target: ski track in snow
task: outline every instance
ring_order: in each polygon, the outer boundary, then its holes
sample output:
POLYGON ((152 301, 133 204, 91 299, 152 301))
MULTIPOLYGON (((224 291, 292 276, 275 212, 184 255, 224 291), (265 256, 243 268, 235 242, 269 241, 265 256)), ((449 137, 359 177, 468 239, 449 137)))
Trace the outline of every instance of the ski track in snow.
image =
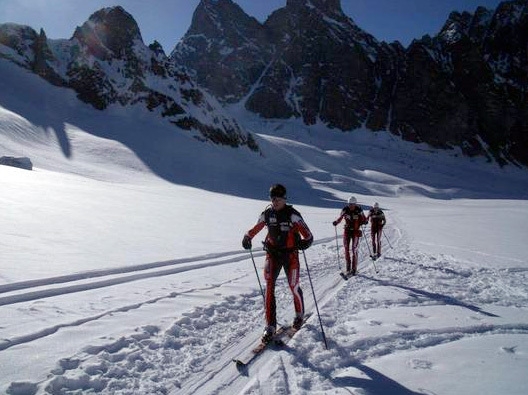
POLYGON ((0 297, 0 306, 19 303, 77 292, 106 287, 154 277, 166 276, 193 270, 247 260, 247 254, 242 255, 240 252, 230 252, 232 253, 214 254, 208 255, 202 258, 192 258, 127 267, 122 268, 87 272, 32 281, 8 284, 4 286, 0 286, 0 294, 8 292, 12 290, 29 289, 31 291, 0 297), (207 262, 200 264, 195 264, 182 267, 175 267, 165 270, 149 270, 166 266, 178 266, 183 263, 190 262, 195 263, 202 260, 207 260, 207 262), (78 283, 79 284, 61 286, 61 287, 52 288, 48 286, 58 283, 78 283), (104 278, 97 281, 91 281, 85 282, 84 279, 97 278, 104 278), (215 259, 222 257, 229 257, 228 259, 222 260, 215 259), (43 287, 45 288, 41 290, 32 290, 32 289, 43 287), (123 276, 119 276, 128 273, 134 274, 123 276))
MULTIPOLYGON (((128 336, 111 338, 99 345, 87 345, 76 354, 60 360, 43 383, 25 382, 11 383, 10 394, 66 394, 84 392, 132 394, 143 393, 247 394, 263 392, 258 371, 271 363, 275 388, 269 388, 266 393, 290 393, 296 390, 327 391, 349 384, 339 374, 352 366, 368 374, 370 369, 363 364, 371 359, 394 353, 454 342, 464 338, 502 334, 528 334, 528 323, 491 323, 500 316, 496 309, 503 307, 527 306, 528 271, 490 268, 472 269, 447 256, 430 256, 410 248, 408 242, 398 229, 387 228, 392 247, 375 263, 378 270, 376 274, 365 243, 361 240, 359 275, 345 282, 339 277, 334 238, 321 239, 306 253, 329 348, 325 350, 306 270, 302 270, 301 280, 307 311, 313 313, 304 328, 281 350, 267 350, 244 371, 238 371, 231 359, 247 357, 248 351, 258 340, 262 326, 262 297, 258 289, 245 294, 225 297, 215 304, 196 308, 164 327, 155 324, 139 326, 128 336), (459 308, 468 319, 463 322, 410 328, 393 321, 393 331, 381 330, 386 323, 383 319, 364 322, 360 316, 369 310, 424 307, 423 321, 434 320, 433 308, 459 308), (396 295, 389 300, 377 299, 376 287, 391 287, 396 295), (380 335, 366 338, 361 335, 360 325, 380 327, 380 335), (358 328, 350 325, 350 316, 357 316, 358 328), (310 381, 310 370, 319 375, 318 380, 310 381), (292 358, 293 362, 285 363, 283 358, 292 358), (214 387, 207 386, 213 376, 214 387)), ((9 305, 131 282, 158 276, 165 276, 248 259, 247 252, 235 251, 116 269, 103 270, 0 286, 0 305, 9 305)), ((0 340, 0 350, 37 341, 64 328, 79 326, 118 313, 128 312, 183 293, 179 291, 144 300, 133 305, 122 306, 70 322, 49 326, 25 335, 0 340)), ((277 286, 278 321, 291 318, 292 301, 285 280, 281 274, 277 286)), ((428 369, 429 361, 415 360, 416 369, 428 369)), ((504 345, 504 352, 515 353, 515 349, 504 345)), ((254 257, 261 257, 264 253, 255 253, 254 257)), ((188 289, 190 295, 197 289, 188 289)), ((301 266, 305 265, 301 254, 301 266)))
MULTIPOLYGON (((0 285, 0 294, 6 294, 0 297, 0 306, 11 305, 79 292, 118 285, 149 278, 172 275, 189 271, 241 261, 248 259, 247 253, 238 251, 221 253, 154 263, 78 273, 74 274, 0 285), (157 270, 161 267, 171 266, 171 269, 157 270), (58 287, 52 287, 56 284, 68 284, 58 287), (20 289, 26 291, 17 293, 20 289)), ((146 300, 141 303, 124 306, 96 315, 67 323, 45 328, 37 332, 9 339, 0 339, 0 351, 14 346, 32 341, 54 333, 65 327, 79 326, 83 324, 112 314, 116 312, 123 312, 138 308, 143 304, 151 304, 165 298, 172 298, 183 292, 176 292, 160 297, 146 300)), ((253 253, 256 258, 265 254, 261 253, 253 253)), ((192 288, 189 293, 195 292, 192 288)))

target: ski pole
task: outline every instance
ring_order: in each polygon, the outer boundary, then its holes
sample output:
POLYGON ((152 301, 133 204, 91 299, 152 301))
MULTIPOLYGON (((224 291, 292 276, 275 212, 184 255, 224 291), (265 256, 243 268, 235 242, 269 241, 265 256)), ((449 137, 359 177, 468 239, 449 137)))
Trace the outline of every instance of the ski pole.
POLYGON ((255 270, 256 276, 258 281, 262 296, 264 300, 264 304, 265 302, 265 298, 264 293, 261 282, 259 277, 257 268, 255 262, 254 257, 252 251, 252 249, 249 249, 253 265, 255 270))
POLYGON ((364 236, 363 238, 367 246, 368 252, 369 252, 369 256, 372 257, 372 254, 369 244, 366 239, 366 229, 365 231, 366 226, 364 224, 363 226, 363 236, 364 236))
POLYGON ((340 262, 339 249, 338 240, 337 227, 335 226, 334 225, 336 237, 336 248, 337 260, 340 272, 342 269, 340 262))
POLYGON ((382 232, 386 239, 391 249, 393 248, 390 242, 390 241, 386 235, 383 229, 382 228, 382 232))
POLYGON ((302 250, 302 252, 304 259, 310 284, 312 291, 315 305, 321 329, 324 343, 325 344, 325 348, 328 349, 328 346, 325 334, 320 315, 317 302, 315 293, 310 273, 306 257, 304 250, 302 250))
MULTIPOLYGON (((371 252, 369 244, 366 239, 366 237, 363 238, 367 246, 367 250, 368 249, 375 272, 378 273, 377 267, 376 267, 373 256, 371 252)), ((365 225, 363 225, 363 233, 365 236, 366 232, 365 229, 365 225)))

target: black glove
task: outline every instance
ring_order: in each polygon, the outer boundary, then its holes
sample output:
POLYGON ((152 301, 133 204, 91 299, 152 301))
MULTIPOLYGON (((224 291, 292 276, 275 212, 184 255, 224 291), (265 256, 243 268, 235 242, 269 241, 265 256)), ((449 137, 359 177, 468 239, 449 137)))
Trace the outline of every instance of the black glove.
POLYGON ((310 239, 306 239, 298 240, 297 243, 297 248, 300 250, 304 250, 310 247, 313 241, 313 240, 311 237, 310 239))
POLYGON ((252 248, 252 244, 251 239, 248 235, 245 235, 242 241, 242 245, 244 249, 248 250, 252 248))
POLYGON ((337 226, 338 224, 338 222, 337 221, 333 221, 333 226, 337 226))

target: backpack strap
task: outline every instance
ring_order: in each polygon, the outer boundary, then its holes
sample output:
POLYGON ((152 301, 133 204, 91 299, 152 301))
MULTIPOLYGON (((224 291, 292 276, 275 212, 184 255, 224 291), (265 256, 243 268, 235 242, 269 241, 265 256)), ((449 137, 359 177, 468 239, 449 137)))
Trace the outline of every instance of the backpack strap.
MULTIPOLYGON (((295 210, 292 205, 286 205, 284 209, 286 211, 290 225, 291 226, 292 224, 291 217, 293 213, 295 210)), ((272 209, 273 210, 271 206, 267 206, 264 212, 264 216, 266 225, 269 225, 269 220, 271 213, 272 209)))

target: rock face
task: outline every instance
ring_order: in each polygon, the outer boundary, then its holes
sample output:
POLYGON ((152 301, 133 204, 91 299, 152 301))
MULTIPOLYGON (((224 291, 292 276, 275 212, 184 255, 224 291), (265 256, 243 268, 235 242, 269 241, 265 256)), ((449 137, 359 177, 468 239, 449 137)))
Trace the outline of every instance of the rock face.
POLYGON ((502 2, 495 12, 479 7, 474 14, 452 13, 439 34, 433 38, 426 37, 413 42, 406 52, 403 79, 396 85, 391 130, 404 134, 408 133, 435 146, 461 146, 467 154, 487 154, 502 162, 515 160, 528 165, 528 123, 526 97, 528 69, 527 57, 528 39, 528 3, 524 1, 502 2))
POLYGON ((171 58, 175 64, 185 64, 189 69, 193 70, 199 84, 206 87, 212 94, 226 102, 237 102, 249 91, 273 56, 273 49, 269 46, 265 28, 255 19, 246 15, 242 9, 230 0, 208 0, 200 2, 194 13, 191 26, 182 40, 171 54, 171 58))
POLYGON ((243 101, 247 109, 267 118, 302 118, 307 125, 318 121, 345 131, 364 126, 372 130, 389 130, 409 140, 446 148, 458 146, 468 155, 485 154, 502 163, 510 161, 528 164, 528 137, 526 92, 528 84, 527 54, 528 24, 528 3, 524 0, 502 2, 495 11, 479 7, 474 14, 452 12, 438 36, 415 40, 406 50, 398 42, 390 44, 380 42, 360 28, 342 12, 340 0, 288 0, 286 6, 276 11, 262 24, 247 16, 230 0, 202 0, 195 13, 190 29, 171 54, 171 59, 191 70, 201 85, 223 102, 243 101))
POLYGON ((19 169, 31 170, 33 169, 33 165, 29 157, 19 157, 3 156, 1 157, 0 158, 0 165, 4 165, 14 167, 21 168, 19 169))
POLYGON ((143 42, 140 31, 133 17, 120 6, 98 10, 81 26, 76 29, 71 40, 48 40, 42 30, 39 35, 32 28, 10 24, 0 25, 0 52, 0 56, 8 59, 35 72, 54 84, 74 89, 80 99, 102 110, 113 104, 128 106, 140 104, 179 127, 199 134, 201 139, 232 146, 248 146, 253 150, 258 150, 252 136, 242 132, 236 121, 227 114, 215 98, 196 84, 189 73, 169 60, 158 43, 154 43, 147 47, 143 42))
POLYGON ((309 3, 297 0, 288 2, 286 7, 277 11, 270 16, 265 25, 272 34, 276 55, 262 77, 259 85, 252 93, 245 104, 247 108, 266 117, 279 118, 302 117, 306 124, 313 124, 319 119, 330 126, 346 130, 357 129, 366 118, 367 113, 363 104, 366 101, 373 102, 375 93, 374 84, 375 75, 372 60, 382 50, 380 45, 369 35, 363 32, 347 17, 343 14, 338 1, 328 2, 321 1, 309 3))
POLYGON ((268 118, 302 117, 307 124, 313 124, 319 118, 331 126, 347 130, 358 128, 367 116, 363 102, 375 100, 375 85, 374 60, 379 53, 392 52, 392 47, 377 42, 374 38, 357 27, 342 11, 340 1, 316 1, 290 0, 285 7, 274 12, 263 25, 246 15, 230 0, 202 0, 195 13, 190 29, 173 51, 171 57, 175 62, 185 65, 195 73, 199 82, 223 102, 245 100, 246 108, 268 118))

